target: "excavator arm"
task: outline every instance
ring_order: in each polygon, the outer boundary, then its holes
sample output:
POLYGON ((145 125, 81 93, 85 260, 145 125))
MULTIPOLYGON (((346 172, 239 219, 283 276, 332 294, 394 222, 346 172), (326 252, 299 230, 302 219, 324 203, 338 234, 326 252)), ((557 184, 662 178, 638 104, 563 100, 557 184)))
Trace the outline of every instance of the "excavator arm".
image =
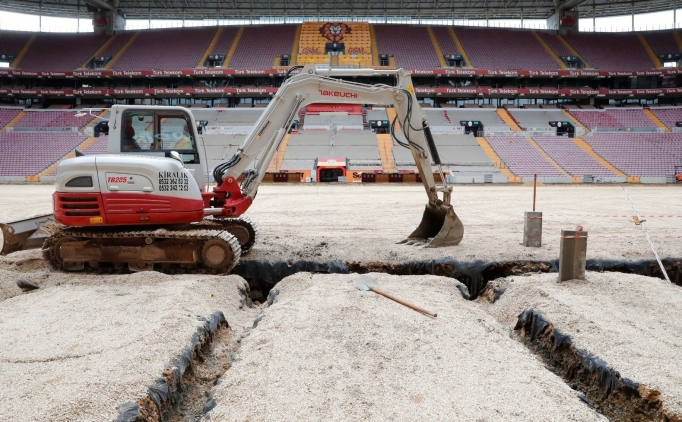
MULTIPOLYGON (((450 204, 452 188, 448 185, 442 170, 439 156, 424 114, 416 98, 410 74, 403 69, 376 71, 372 69, 329 69, 321 70, 311 66, 306 66, 286 80, 256 123, 253 130, 233 157, 215 168, 213 174, 218 185, 213 193, 217 199, 213 205, 223 209, 224 215, 239 215, 246 211, 256 194, 259 186, 272 159, 283 138, 288 132, 300 109, 310 103, 336 103, 394 105, 398 122, 406 142, 401 141, 394 135, 394 139, 400 144, 410 148, 427 194, 428 202, 421 224, 404 242, 425 244, 430 247, 459 244, 463 236, 463 226, 450 204), (393 74, 396 78, 396 85, 369 85, 336 79, 331 76, 369 76, 393 74), (433 162, 437 165, 441 174, 441 184, 436 183, 432 167, 433 162), (241 185, 236 180, 245 172, 241 185)), ((396 125, 395 121, 391 124, 392 134, 396 125)))

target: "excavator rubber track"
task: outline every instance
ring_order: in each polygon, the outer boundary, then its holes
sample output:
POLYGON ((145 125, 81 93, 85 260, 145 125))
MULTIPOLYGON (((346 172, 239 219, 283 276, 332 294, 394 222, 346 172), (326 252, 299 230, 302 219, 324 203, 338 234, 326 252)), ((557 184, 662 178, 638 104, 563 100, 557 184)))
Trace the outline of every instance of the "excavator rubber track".
POLYGON ((237 218, 214 218, 216 217, 205 218, 202 222, 193 224, 193 227, 204 227, 209 229, 213 229, 219 227, 233 234, 238 240, 241 246, 242 251, 242 255, 247 254, 252 248, 258 239, 260 231, 258 224, 246 216, 241 216, 237 218))
POLYGON ((241 246, 236 236, 225 230, 192 227, 184 230, 176 230, 164 228, 152 230, 137 230, 123 231, 104 228, 98 229, 71 228, 62 230, 46 240, 42 248, 43 257, 58 269, 69 271, 99 271, 104 272, 157 270, 172 273, 194 272, 219 274, 231 271, 238 264, 241 254, 241 246))

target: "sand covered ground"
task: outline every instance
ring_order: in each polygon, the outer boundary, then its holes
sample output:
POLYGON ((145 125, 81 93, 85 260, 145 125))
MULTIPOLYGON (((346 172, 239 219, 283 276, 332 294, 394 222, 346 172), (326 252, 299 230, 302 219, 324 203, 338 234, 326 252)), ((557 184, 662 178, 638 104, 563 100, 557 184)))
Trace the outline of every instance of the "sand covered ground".
POLYGON ((112 276, 47 277, 36 282, 42 288, 22 294, 6 271, 0 278, 4 299, 0 303, 0 421, 100 421, 117 419, 119 404, 141 400, 146 394, 148 389, 162 374, 167 365, 189 345, 198 327, 216 311, 222 311, 234 332, 239 334, 246 324, 250 328, 255 310, 240 306, 241 299, 238 289, 244 287, 244 280, 237 276, 218 277, 189 275, 169 276, 154 272, 112 276))
POLYGON ((570 336, 575 347, 600 358, 626 378, 660 392, 664 409, 678 418, 682 417, 682 364, 679 359, 682 348, 682 289, 663 280, 629 274, 587 272, 587 281, 574 280, 560 283, 556 282, 556 274, 540 274, 527 277, 511 277, 493 282, 504 293, 493 305, 483 298, 477 300, 485 309, 510 328, 514 328, 520 313, 527 309, 538 311, 561 332, 570 336))
MULTIPOLYGON (((556 273, 497 280, 506 290, 495 304, 463 299, 456 280, 438 277, 374 275, 386 290, 440 315, 433 320, 370 292, 359 292, 351 283, 357 275, 295 274, 274 287, 279 293, 273 305, 244 306, 245 280, 237 276, 165 275, 156 272, 110 275, 64 273, 51 270, 37 249, 0 257, 0 420, 112 420, 121 403, 140 400, 171 360, 187 346, 204 318, 222 310, 240 345, 232 365, 215 388, 212 420, 332 419, 393 420, 588 420, 600 418, 562 379, 545 367, 541 359, 517 338, 513 330, 520 311, 533 306, 573 339, 575 346, 596 355, 630 379, 659 391, 667 411, 679 416, 682 408, 682 369, 679 365, 681 290, 660 280, 625 274, 589 273, 588 282, 553 283, 556 273), (15 285, 22 278, 41 287, 26 294, 15 285)), ((465 240, 457 247, 425 249, 394 244, 417 226, 427 198, 421 186, 373 185, 263 185, 248 215, 261 225, 261 241, 244 259, 383 262, 401 262, 449 257, 464 261, 545 260, 558 258, 560 230, 582 225, 590 232, 587 257, 634 260, 653 258, 639 228, 632 223, 630 205, 619 186, 539 186, 537 209, 544 212, 544 247, 535 249, 521 247, 523 212, 531 208, 532 186, 455 186, 454 207, 465 225, 465 240)), ((627 186, 662 256, 682 258, 682 202, 676 186, 627 186)), ((0 186, 0 222, 50 213, 53 186, 0 186)))
POLYGON ((359 275, 325 275, 300 273, 282 280, 277 287, 279 293, 273 305, 264 310, 257 327, 244 339, 233 365, 216 388, 215 399, 217 406, 210 414, 210 420, 230 421, 297 420, 570 420, 580 421, 598 420, 599 416, 578 398, 578 394, 551 373, 519 343, 512 339, 508 330, 473 302, 463 299, 454 280, 435 276, 396 276, 372 274, 386 291, 439 314, 435 320, 371 292, 361 292, 352 283, 359 275))
MULTIPOLYGON (((640 229, 632 221, 633 213, 621 186, 550 185, 538 187, 537 210, 543 212, 543 248, 522 247, 524 212, 532 210, 532 186, 454 186, 453 198, 454 209, 465 225, 465 237, 460 245, 446 248, 426 249, 394 244, 411 233, 420 222, 427 198, 421 185, 299 185, 269 184, 261 186, 255 201, 247 214, 261 226, 261 240, 244 259, 282 260, 301 259, 320 261, 375 261, 398 262, 448 257, 463 261, 486 260, 549 260, 558 258, 560 230, 583 226, 589 231, 588 258, 641 260, 653 257, 640 229)), ((662 257, 682 257, 682 197, 677 186, 629 185, 628 189, 640 213, 647 217, 647 226, 662 257)), ((51 212, 52 186, 0 185, 3 203, 0 207, 0 221, 10 221, 51 212)))

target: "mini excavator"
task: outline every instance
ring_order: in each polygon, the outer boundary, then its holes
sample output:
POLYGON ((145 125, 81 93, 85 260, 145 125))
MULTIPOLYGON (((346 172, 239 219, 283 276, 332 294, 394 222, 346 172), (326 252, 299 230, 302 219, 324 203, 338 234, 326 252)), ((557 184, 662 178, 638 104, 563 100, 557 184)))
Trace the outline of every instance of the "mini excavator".
POLYGON ((183 107, 163 106, 112 106, 109 121, 108 154, 76 157, 64 160, 58 165, 53 203, 53 214, 1 225, 4 239, 2 254, 24 249, 42 247, 43 257, 60 270, 81 271, 89 269, 142 271, 154 269, 167 272, 229 272, 256 242, 259 230, 256 224, 244 215, 253 201, 270 162, 301 108, 312 103, 337 103, 394 105, 397 114, 390 127, 395 143, 411 150, 428 198, 421 223, 402 243, 436 247, 460 244, 463 236, 463 226, 450 204, 452 188, 448 186, 437 150, 424 114, 417 100, 410 74, 404 70, 342 69, 318 69, 312 66, 295 66, 289 70, 282 85, 235 154, 212 170, 212 176, 217 185, 211 191, 207 187, 209 182, 206 153, 191 112, 183 107), (395 75, 396 86, 363 84, 337 79, 344 76, 370 76, 395 75), (57 220, 47 235, 35 235, 49 220, 57 220), (441 183, 436 183, 433 168, 434 163, 441 175, 441 183), (396 121, 403 132, 399 137, 396 131, 396 121))

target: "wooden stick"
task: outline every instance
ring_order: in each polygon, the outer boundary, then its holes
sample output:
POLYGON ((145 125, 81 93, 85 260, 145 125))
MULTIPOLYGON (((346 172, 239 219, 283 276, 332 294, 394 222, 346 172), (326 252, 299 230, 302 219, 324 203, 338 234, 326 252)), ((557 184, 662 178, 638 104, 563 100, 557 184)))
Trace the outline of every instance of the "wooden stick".
POLYGON ((537 174, 534 174, 534 184, 533 203, 533 212, 535 212, 536 208, 536 196, 537 178, 537 174))
POLYGON ((432 317, 436 318, 438 314, 432 313, 424 309, 410 303, 402 300, 384 291, 375 288, 373 290, 374 292, 394 301, 419 312, 432 317))

